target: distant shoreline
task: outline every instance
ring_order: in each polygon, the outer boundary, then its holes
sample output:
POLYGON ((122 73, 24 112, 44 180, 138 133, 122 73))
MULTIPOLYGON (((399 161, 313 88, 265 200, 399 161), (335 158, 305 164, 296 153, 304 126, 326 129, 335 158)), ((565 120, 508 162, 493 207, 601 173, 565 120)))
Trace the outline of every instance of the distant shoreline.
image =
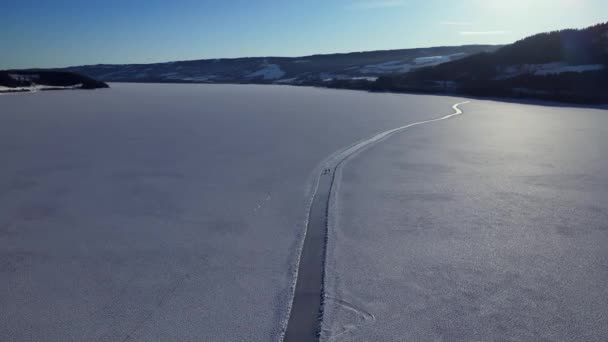
POLYGON ((376 94, 415 95, 428 96, 456 97, 477 100, 482 100, 509 103, 555 107, 586 108, 593 109, 608 110, 608 102, 604 103, 581 103, 541 99, 532 97, 526 97, 516 98, 518 97, 478 96, 454 93, 428 92, 417 92, 381 90, 375 90, 333 87, 329 87, 317 84, 287 84, 265 83, 251 83, 219 82, 212 83, 204 82, 146 82, 130 81, 124 82, 108 82, 108 84, 146 84, 165 85, 169 84, 184 85, 210 85, 261 86, 270 86, 307 87, 321 89, 348 91, 366 92, 376 94))
MULTIPOLYGON (((454 93, 436 92, 393 91, 387 90, 375 90, 340 87, 330 87, 317 84, 287 84, 265 83, 255 83, 217 82, 213 83, 203 82, 190 82, 186 81, 182 82, 166 82, 162 81, 156 82, 123 81, 119 82, 107 82, 108 85, 115 84, 140 84, 163 85, 218 85, 255 86, 306 87, 331 90, 351 91, 364 92, 376 94, 412 95, 431 96, 452 97, 508 103, 554 107, 585 108, 591 109, 608 110, 608 102, 604 103, 584 103, 550 100, 531 97, 519 97, 478 96, 454 93)), ((0 95, 31 93, 42 91, 77 90, 88 90, 90 89, 70 88, 55 87, 51 88, 35 89, 30 90, 26 89, 0 89, 0 95)))

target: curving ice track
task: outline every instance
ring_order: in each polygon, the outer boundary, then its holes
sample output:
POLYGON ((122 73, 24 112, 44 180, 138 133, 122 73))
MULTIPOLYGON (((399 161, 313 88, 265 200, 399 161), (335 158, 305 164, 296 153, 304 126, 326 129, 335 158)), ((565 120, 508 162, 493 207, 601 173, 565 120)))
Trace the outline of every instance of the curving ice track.
POLYGON ((332 155, 323 163, 308 215, 307 229, 301 254, 296 279, 295 291, 289 319, 283 341, 310 341, 317 340, 320 330, 320 321, 322 317, 324 275, 324 271, 329 203, 336 179, 336 172, 344 161, 366 148, 387 138, 394 134, 415 126, 441 121, 463 114, 458 107, 471 101, 465 101, 453 105, 454 113, 437 118, 413 123, 379 133, 332 155))
POLYGON ((390 136, 403 130, 416 126, 435 122, 445 120, 464 113, 458 107, 471 101, 464 101, 456 104, 452 106, 455 112, 451 114, 438 118, 417 122, 386 131, 377 134, 372 137, 362 141, 343 151, 331 156, 325 164, 327 168, 331 168, 334 169, 351 156, 362 149, 389 137, 390 136))

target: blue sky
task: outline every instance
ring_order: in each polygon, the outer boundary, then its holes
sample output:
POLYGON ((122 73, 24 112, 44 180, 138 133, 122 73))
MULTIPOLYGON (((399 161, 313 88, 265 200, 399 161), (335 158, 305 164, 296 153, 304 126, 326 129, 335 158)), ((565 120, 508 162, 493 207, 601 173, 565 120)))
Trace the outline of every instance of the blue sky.
POLYGON ((1 1, 0 10, 2 14, 0 68, 52 67, 104 63, 143 63, 207 58, 257 56, 299 56, 308 54, 484 43, 509 43, 535 33, 564 28, 580 28, 608 20, 608 0, 311 0, 307 1, 285 0, 175 0, 171 1, 149 0, 109 0, 101 1, 79 0, 27 0, 1 1))

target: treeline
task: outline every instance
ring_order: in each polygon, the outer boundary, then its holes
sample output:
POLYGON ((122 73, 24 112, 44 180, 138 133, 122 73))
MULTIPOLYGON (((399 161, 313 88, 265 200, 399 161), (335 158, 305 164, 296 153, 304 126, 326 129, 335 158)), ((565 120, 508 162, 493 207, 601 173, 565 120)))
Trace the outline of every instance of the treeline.
POLYGON ((483 97, 499 97, 532 98, 564 102, 597 104, 608 103, 608 70, 605 69, 601 71, 572 72, 550 75, 540 75, 526 74, 503 80, 479 79, 462 82, 451 88, 435 81, 417 82, 409 82, 402 79, 386 77, 366 86, 356 85, 351 89, 363 89, 374 91, 414 92, 427 93, 437 93, 476 96, 483 97))
POLYGON ((556 61, 561 61, 570 64, 608 64, 608 23, 603 23, 585 29, 579 30, 570 29, 538 34, 521 40, 513 44, 505 46, 497 51, 493 56, 493 62, 498 65, 513 64, 537 64, 550 63, 556 61))
POLYGON ((7 87, 26 87, 34 85, 34 84, 55 87, 67 87, 82 84, 81 89, 87 89, 106 88, 110 87, 106 83, 72 72, 40 70, 7 70, 5 71, 0 71, 0 85, 7 87), (24 77, 13 77, 10 75, 19 75, 24 77))
POLYGON ((31 83, 18 80, 11 77, 8 72, 4 71, 0 71, 0 86, 9 87, 13 88, 14 87, 20 87, 29 86, 29 84, 31 83))

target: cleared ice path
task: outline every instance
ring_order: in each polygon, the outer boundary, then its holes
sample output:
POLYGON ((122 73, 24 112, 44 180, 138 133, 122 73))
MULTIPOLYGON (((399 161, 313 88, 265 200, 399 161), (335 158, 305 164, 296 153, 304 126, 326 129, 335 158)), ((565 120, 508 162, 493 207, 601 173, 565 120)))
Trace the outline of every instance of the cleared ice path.
POLYGON ((458 107, 470 101, 453 104, 454 113, 439 118, 417 122, 379 133, 350 147, 336 153, 331 156, 323 163, 322 172, 318 179, 316 188, 309 211, 306 234, 299 264, 294 297, 284 341, 293 342, 318 340, 322 316, 324 273, 325 253, 326 255, 327 220, 331 193, 334 186, 336 171, 345 160, 366 148, 387 138, 396 133, 415 126, 431 123, 452 118, 463 113, 458 107))

